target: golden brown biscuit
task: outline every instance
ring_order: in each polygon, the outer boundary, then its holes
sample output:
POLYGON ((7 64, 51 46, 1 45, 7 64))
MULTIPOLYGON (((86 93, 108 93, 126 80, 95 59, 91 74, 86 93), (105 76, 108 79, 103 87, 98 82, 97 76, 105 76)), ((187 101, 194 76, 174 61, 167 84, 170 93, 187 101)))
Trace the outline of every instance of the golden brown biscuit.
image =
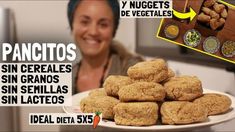
POLYGON ((138 63, 133 66, 130 67, 127 72, 130 78, 139 81, 156 82, 160 82, 164 80, 168 77, 168 69, 166 63, 163 59, 156 59, 156 60, 141 62, 138 63))
POLYGON ((106 92, 105 92, 104 88, 97 88, 99 89, 95 89, 89 92, 89 96, 107 96, 106 92))
POLYGON ((165 91, 164 87, 160 84, 152 82, 135 82, 133 83, 125 86, 120 89, 118 93, 120 101, 124 102, 133 101, 163 101, 165 97, 165 91))
POLYGON ((208 109, 208 115, 214 115, 223 113, 229 110, 230 107, 232 102, 231 103, 231 99, 225 95, 218 94, 214 93, 206 93, 208 94, 204 94, 202 97, 198 98, 193 101, 194 103, 198 103, 202 105, 206 108, 208 109))
POLYGON ((168 68, 168 71, 167 78, 160 83, 163 84, 170 80, 172 77, 175 77, 175 75, 174 71, 170 68, 168 68))
POLYGON ((165 124, 188 124, 192 123, 205 121, 207 118, 207 109, 205 109, 202 105, 190 102, 184 101, 173 101, 169 102, 164 102, 161 107, 160 111, 161 113, 162 123, 165 124))
POLYGON ((202 96, 203 92, 203 91, 202 87, 201 82, 197 77, 193 76, 181 76, 179 77, 173 77, 167 82, 164 85, 166 92, 167 95, 166 96, 167 98, 173 100, 186 101, 190 101, 198 97, 202 96))
POLYGON ((121 125, 142 126, 151 125, 152 125, 156 124, 158 117, 158 113, 157 115, 158 110, 158 106, 156 103, 152 102, 133 102, 131 103, 121 103, 117 104, 114 108, 115 117, 114 118, 116 124, 121 125))
POLYGON ((174 71, 170 68, 168 68, 168 78, 174 77, 175 75, 174 71))
POLYGON ((90 113, 101 112, 102 114, 102 118, 108 119, 112 119, 114 118, 113 107, 119 103, 119 99, 118 101, 116 98, 108 96, 89 96, 87 97, 82 99, 80 103, 80 107, 82 112, 86 113, 90 113))
POLYGON ((104 85, 105 90, 107 94, 107 95, 112 96, 118 96, 118 92, 120 88, 121 87, 132 83, 132 81, 129 77, 125 76, 116 75, 112 75, 110 76, 105 80, 104 85))

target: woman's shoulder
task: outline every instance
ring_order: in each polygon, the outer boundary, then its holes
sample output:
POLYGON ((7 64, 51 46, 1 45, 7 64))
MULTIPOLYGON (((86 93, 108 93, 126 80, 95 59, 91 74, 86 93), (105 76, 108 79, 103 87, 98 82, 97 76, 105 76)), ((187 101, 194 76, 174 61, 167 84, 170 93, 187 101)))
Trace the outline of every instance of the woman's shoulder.
POLYGON ((132 53, 123 46, 123 44, 117 41, 113 41, 111 45, 111 52, 116 55, 119 56, 120 59, 122 60, 126 60, 126 59, 131 61, 140 60, 141 62, 141 60, 143 61, 144 60, 142 56, 138 54, 134 53, 132 53))
POLYGON ((122 74, 120 75, 126 75, 126 73, 129 67, 134 65, 139 62, 144 61, 144 57, 141 56, 141 55, 134 53, 132 53, 125 49, 125 47, 120 43, 116 41, 111 45, 111 49, 113 53, 113 58, 112 56, 115 65, 113 65, 113 66, 115 70, 120 71, 118 72, 122 74))

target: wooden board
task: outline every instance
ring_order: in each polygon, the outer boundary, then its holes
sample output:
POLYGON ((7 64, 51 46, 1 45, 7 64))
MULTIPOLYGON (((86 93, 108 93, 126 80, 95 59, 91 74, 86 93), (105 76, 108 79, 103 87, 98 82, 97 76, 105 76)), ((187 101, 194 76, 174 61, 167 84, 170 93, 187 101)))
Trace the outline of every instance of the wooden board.
MULTIPOLYGON (((189 22, 189 20, 180 20, 174 17, 170 19, 164 19, 162 25, 160 29, 159 36, 166 38, 164 31, 165 26, 172 23, 178 25, 180 30, 179 35, 174 41, 184 44, 183 39, 183 37, 187 30, 191 29, 195 29, 199 31, 201 34, 201 43, 196 47, 194 47, 203 51, 202 46, 202 44, 206 38, 210 36, 214 36, 218 38, 220 42, 220 46, 222 46, 222 44, 228 40, 235 41, 235 9, 229 6, 228 9, 228 15, 224 26, 221 30, 217 30, 215 31, 209 28, 204 26, 197 22, 197 17, 196 15, 192 22, 189 22)), ((200 10, 201 7, 204 1, 205 0, 189 0, 188 3, 187 7, 189 7, 193 8, 197 15, 199 14, 200 10)), ((173 7, 176 11, 183 12, 184 8, 184 3, 185 5, 186 0, 173 0, 173 7)), ((224 57, 222 54, 220 49, 214 54, 216 55, 230 60, 235 61, 235 56, 231 58, 224 57)))

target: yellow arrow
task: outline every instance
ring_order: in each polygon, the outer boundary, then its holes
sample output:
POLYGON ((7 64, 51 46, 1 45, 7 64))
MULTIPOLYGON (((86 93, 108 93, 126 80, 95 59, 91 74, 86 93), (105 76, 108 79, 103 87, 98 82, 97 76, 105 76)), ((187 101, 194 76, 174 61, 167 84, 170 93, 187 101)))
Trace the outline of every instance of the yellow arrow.
POLYGON ((190 11, 187 13, 182 13, 178 12, 173 9, 173 15, 177 17, 177 18, 184 19, 190 18, 190 20, 191 22, 196 15, 196 13, 190 6, 190 11))

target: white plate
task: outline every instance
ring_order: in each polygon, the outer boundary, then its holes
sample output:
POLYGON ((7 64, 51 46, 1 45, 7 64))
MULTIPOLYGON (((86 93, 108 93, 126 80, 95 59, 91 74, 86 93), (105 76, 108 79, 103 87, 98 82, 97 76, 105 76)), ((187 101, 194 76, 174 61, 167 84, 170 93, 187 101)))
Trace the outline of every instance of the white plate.
MULTIPOLYGON (((210 126, 225 122, 235 118, 235 97, 232 96, 224 93, 212 90, 206 89, 204 89, 204 93, 217 93, 221 94, 226 95, 232 100, 232 104, 230 110, 224 114, 213 116, 209 116, 207 121, 199 123, 190 124, 184 125, 161 125, 143 126, 139 127, 133 126, 128 126, 116 125, 115 122, 107 120, 103 120, 103 121, 99 123, 99 126, 114 128, 120 129, 139 130, 156 130, 165 131, 186 130, 195 128, 199 128, 203 127, 210 126)), ((76 94, 73 96, 72 97, 73 102, 73 106, 64 106, 63 109, 66 113, 81 113, 79 105, 82 98, 86 97, 90 91, 86 91, 88 92, 84 92, 76 94)))

